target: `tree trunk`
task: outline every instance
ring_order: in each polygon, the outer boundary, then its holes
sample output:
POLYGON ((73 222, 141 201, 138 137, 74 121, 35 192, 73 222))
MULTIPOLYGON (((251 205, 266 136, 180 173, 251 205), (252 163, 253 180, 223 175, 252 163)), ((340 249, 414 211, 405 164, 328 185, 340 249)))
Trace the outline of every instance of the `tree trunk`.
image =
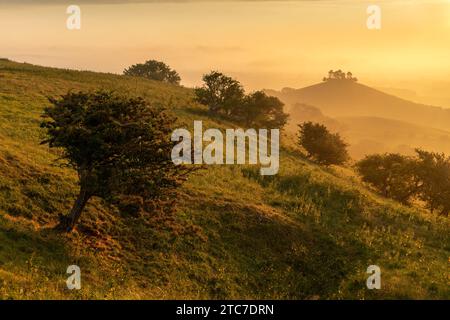
POLYGON ((56 228, 66 232, 71 232, 76 224, 86 204, 90 197, 84 187, 81 187, 80 192, 70 212, 67 216, 61 216, 59 225, 56 228))

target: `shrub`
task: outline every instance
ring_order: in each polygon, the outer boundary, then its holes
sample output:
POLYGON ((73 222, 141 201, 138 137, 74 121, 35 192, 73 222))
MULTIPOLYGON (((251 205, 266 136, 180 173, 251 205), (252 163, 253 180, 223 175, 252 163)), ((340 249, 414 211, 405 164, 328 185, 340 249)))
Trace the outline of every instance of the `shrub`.
POLYGON ((124 75, 142 77, 147 79, 159 81, 178 85, 181 79, 178 73, 174 70, 172 70, 169 66, 162 62, 154 60, 149 60, 142 64, 136 64, 124 70, 124 75))
POLYGON ((59 99, 51 99, 52 106, 45 108, 43 121, 41 127, 45 128, 48 137, 44 142, 51 148, 61 148, 63 161, 78 172, 80 192, 68 216, 62 216, 59 228, 70 232, 77 222, 86 204, 91 197, 99 197, 112 203, 129 196, 137 196, 142 198, 142 203, 162 200, 170 197, 182 181, 187 172, 185 168, 173 164, 170 157, 173 144, 170 139, 174 119, 166 113, 164 109, 151 106, 141 98, 131 98, 106 92, 84 93, 67 93, 59 99))
POLYGON ((244 98, 244 90, 241 84, 236 80, 217 71, 212 71, 212 72, 203 76, 203 86, 195 89, 196 99, 198 102, 207 106, 212 114, 219 114, 230 115, 234 114, 236 109, 242 106, 244 98))
POLYGON ((428 152, 423 150, 417 149, 416 152, 418 156, 416 175, 420 182, 419 197, 426 202, 429 208, 432 212, 436 209, 440 210, 440 215, 446 216, 448 217, 450 210, 450 158, 441 153, 428 152))
POLYGON ((284 105, 278 98, 269 96, 262 91, 257 91, 249 95, 245 95, 244 90, 240 82, 217 71, 213 71, 203 76, 204 83, 202 87, 195 89, 196 98, 197 102, 208 106, 210 113, 214 115, 222 115, 247 127, 272 128, 270 129, 281 128, 286 124, 288 116, 283 110, 284 105))
POLYGON ((299 132, 298 143, 308 152, 308 156, 314 159, 319 163, 325 165, 330 165, 334 164, 339 165, 345 163, 349 158, 347 147, 348 146, 342 139, 338 133, 330 133, 325 126, 317 123, 308 122, 299 125, 299 132))
POLYGON ((397 154, 377 154, 367 156, 356 164, 357 171, 361 176, 363 181, 368 183, 384 196, 394 199, 404 204, 409 203, 410 199, 417 193, 418 187, 418 181, 416 177, 416 162, 413 158, 397 154))

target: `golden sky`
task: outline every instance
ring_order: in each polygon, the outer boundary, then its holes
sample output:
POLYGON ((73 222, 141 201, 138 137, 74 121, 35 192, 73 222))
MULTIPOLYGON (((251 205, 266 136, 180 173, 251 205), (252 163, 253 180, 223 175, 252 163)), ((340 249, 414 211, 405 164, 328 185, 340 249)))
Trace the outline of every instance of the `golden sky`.
POLYGON ((78 31, 66 30, 66 4, 45 4, 17 5, 0 1, 0 55, 15 60, 44 65, 120 73, 128 65, 148 59, 163 60, 178 71, 187 86, 199 85, 202 74, 214 69, 236 76, 249 90, 261 88, 301 87, 319 82, 329 69, 351 70, 363 83, 377 87, 407 89, 415 92, 419 101, 450 106, 450 0, 385 1, 344 0, 338 1, 222 1, 155 2, 136 4, 96 4, 80 2, 82 13, 82 28, 78 31), (382 30, 368 30, 366 26, 368 4, 379 4, 382 11, 382 30))

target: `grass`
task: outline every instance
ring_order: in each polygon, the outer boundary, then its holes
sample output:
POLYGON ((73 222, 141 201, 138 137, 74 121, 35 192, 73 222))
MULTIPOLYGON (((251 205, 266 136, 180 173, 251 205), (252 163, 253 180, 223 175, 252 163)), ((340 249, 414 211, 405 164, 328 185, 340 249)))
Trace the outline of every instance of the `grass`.
POLYGON ((194 103, 191 89, 117 75, 54 69, 0 60, 0 299, 7 299, 242 299, 449 299, 450 220, 431 215, 419 208, 408 208, 373 194, 362 185, 349 168, 323 168, 306 161, 288 140, 284 139, 281 157, 280 173, 272 177, 260 177, 258 168, 250 166, 210 166, 194 174, 186 183, 181 191, 176 213, 164 216, 156 211, 145 217, 133 217, 119 212, 96 199, 88 204, 77 231, 69 235, 57 234, 51 230, 60 214, 68 211, 76 194, 76 176, 71 170, 55 166, 56 153, 39 144, 42 134, 39 124, 41 112, 48 103, 46 97, 63 94, 70 90, 111 89, 143 96, 153 102, 171 108, 181 122, 192 127, 193 120, 203 120, 206 127, 229 127, 234 124, 208 118, 205 108, 194 103), (79 265, 82 272, 82 290, 69 291, 65 284, 67 267, 73 264, 79 265), (367 267, 372 264, 380 266, 382 273, 382 290, 368 290, 365 285, 367 267))

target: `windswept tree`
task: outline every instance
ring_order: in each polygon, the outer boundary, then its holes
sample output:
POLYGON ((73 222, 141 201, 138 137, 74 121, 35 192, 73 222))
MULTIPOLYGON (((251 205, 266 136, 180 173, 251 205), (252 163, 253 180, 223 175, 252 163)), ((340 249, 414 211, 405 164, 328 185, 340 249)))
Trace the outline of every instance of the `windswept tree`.
POLYGON ((41 126, 46 129, 47 139, 42 144, 48 144, 50 148, 60 148, 63 163, 74 169, 78 174, 79 193, 69 214, 61 217, 59 227, 63 230, 70 232, 76 224, 87 202, 93 197, 98 197, 114 204, 127 197, 140 197, 142 205, 153 205, 170 197, 188 174, 186 167, 173 165, 170 157, 173 144, 170 138, 174 118, 168 115, 163 108, 151 106, 143 99, 122 96, 108 92, 99 92, 92 93, 69 93, 57 99, 50 99, 52 105, 45 109, 41 126))
POLYGON ((203 86, 195 89, 196 99, 198 102, 207 106, 212 114, 223 114, 229 116, 235 112, 235 109, 242 106, 244 97, 244 90, 240 82, 217 71, 213 71, 203 76, 203 86))
POLYGON ((419 197, 428 204, 427 205, 431 211, 438 210, 440 215, 448 217, 450 210, 450 157, 446 157, 444 154, 425 151, 423 150, 417 149, 418 161, 416 173, 420 182, 419 197))
POLYGON ((330 165, 334 164, 338 165, 343 164, 350 158, 347 149, 348 145, 343 140, 338 133, 330 133, 326 127, 318 123, 306 122, 299 125, 298 143, 307 151, 309 157, 312 158, 320 164, 326 165, 330 165))
POLYGON ((138 77, 142 77, 148 79, 153 80, 179 85, 181 79, 179 75, 176 71, 171 69, 169 66, 162 62, 154 60, 149 60, 142 64, 136 64, 124 70, 124 75, 134 76, 138 77))
POLYGON ((356 168, 363 181, 369 184, 384 196, 398 201, 404 204, 408 204, 412 197, 416 195, 419 183, 416 174, 416 159, 398 154, 375 154, 368 156, 356 163, 356 168))
POLYGON ((246 96, 242 107, 237 110, 237 117, 241 119, 244 124, 248 127, 276 128, 281 128, 285 126, 288 116, 283 110, 284 104, 276 97, 269 96, 262 91, 257 91, 247 96, 246 96))

